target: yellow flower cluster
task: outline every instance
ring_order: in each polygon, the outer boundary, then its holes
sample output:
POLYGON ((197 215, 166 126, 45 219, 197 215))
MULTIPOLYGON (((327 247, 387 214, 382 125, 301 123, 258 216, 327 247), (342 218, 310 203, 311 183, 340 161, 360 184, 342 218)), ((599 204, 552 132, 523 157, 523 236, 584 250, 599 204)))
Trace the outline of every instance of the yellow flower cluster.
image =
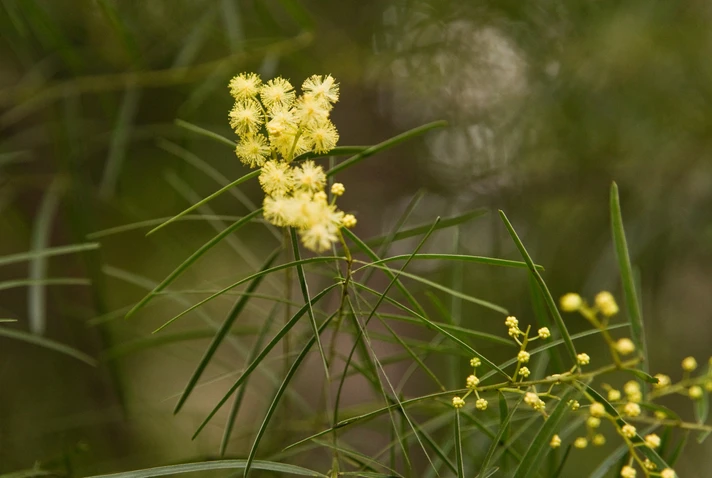
POLYGON ((318 253, 327 250, 338 240, 341 227, 355 227, 356 218, 337 209, 335 199, 345 193, 343 184, 337 183, 331 186, 332 200, 328 200, 326 192, 326 175, 322 167, 311 161, 305 161, 298 165, 291 164, 295 157, 306 152, 326 153, 335 147, 340 136, 329 118, 333 105, 339 99, 339 86, 332 76, 313 75, 302 84, 302 95, 298 96, 289 81, 279 77, 263 83, 256 73, 243 73, 230 80, 229 89, 236 102, 229 114, 230 125, 239 137, 235 152, 243 163, 252 168, 261 167, 259 182, 266 195, 264 202, 264 215, 269 222, 280 227, 290 226, 296 228, 305 247, 318 253))

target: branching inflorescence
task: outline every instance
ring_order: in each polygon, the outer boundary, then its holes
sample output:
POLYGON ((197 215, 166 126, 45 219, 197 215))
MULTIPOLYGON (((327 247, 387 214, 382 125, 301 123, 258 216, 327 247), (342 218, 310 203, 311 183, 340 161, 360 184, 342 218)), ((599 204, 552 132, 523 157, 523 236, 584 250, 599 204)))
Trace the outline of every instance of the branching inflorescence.
POLYGON ((322 167, 309 160, 293 165, 294 158, 305 153, 326 153, 335 147, 340 136, 329 118, 333 105, 339 98, 339 86, 331 76, 314 75, 303 82, 302 95, 298 96, 289 81, 279 77, 263 83, 256 73, 243 73, 230 80, 229 89, 236 102, 229 114, 230 125, 240 138, 235 150, 239 159, 250 168, 261 168, 259 182, 265 194, 263 213, 268 222, 280 227, 290 226, 297 230, 305 247, 318 253, 328 250, 340 237, 342 227, 355 227, 356 218, 337 209, 334 201, 346 191, 342 183, 335 183, 330 187, 331 201, 325 191, 327 179, 322 167))
MULTIPOLYGON (((699 367, 693 356, 682 360, 683 378, 674 385, 669 376, 660 373, 652 377, 637 369, 642 358, 622 359, 635 353, 637 348, 630 338, 613 339, 609 332, 610 319, 618 314, 619 308, 611 293, 604 291, 597 294, 591 307, 576 293, 565 294, 560 300, 560 309, 565 312, 578 312, 594 326, 602 336, 610 349, 613 365, 605 366, 589 372, 581 368, 591 363, 591 357, 584 352, 577 355, 577 364, 567 371, 538 380, 528 380, 531 372, 528 366, 532 355, 526 348, 533 340, 550 338, 551 332, 545 326, 532 335, 531 326, 521 331, 517 317, 509 316, 505 321, 509 336, 517 343, 519 349, 514 361, 514 369, 508 382, 483 386, 476 370, 482 364, 478 358, 471 359, 470 364, 474 370, 465 380, 466 394, 452 397, 452 406, 458 409, 466 406, 466 398, 473 393, 476 397, 475 408, 482 411, 487 409, 488 400, 479 394, 491 391, 523 395, 523 402, 547 419, 547 401, 560 402, 561 387, 574 387, 589 403, 583 405, 577 400, 568 400, 567 405, 572 412, 582 414, 586 433, 572 439, 573 448, 586 449, 589 445, 600 446, 606 444, 606 436, 599 431, 604 421, 610 422, 629 450, 627 463, 620 471, 621 478, 636 478, 639 468, 648 477, 674 478, 675 471, 668 467, 661 470, 649 453, 661 447, 662 438, 652 431, 641 438, 634 423, 649 425, 653 428, 667 426, 710 433, 705 424, 682 422, 675 414, 654 402, 657 398, 672 394, 683 394, 695 401, 703 400, 706 391, 712 391, 712 357, 707 372, 694 378, 691 374, 699 367), (594 378, 624 369, 646 380, 630 380, 623 385, 622 391, 606 383, 602 383, 606 398, 588 386, 594 378)), ((558 434, 553 434, 549 444, 553 448, 560 447, 564 439, 558 434)))

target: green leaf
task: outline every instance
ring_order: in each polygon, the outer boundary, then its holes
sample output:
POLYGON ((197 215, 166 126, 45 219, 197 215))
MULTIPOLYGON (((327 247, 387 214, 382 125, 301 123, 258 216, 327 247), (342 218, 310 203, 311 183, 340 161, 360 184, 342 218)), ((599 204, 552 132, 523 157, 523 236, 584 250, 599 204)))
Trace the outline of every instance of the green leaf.
MULTIPOLYGON (((247 477, 262 437, 276 409, 279 402, 287 387, 298 370, 301 364, 306 357, 314 343, 318 341, 318 335, 322 332, 335 316, 335 314, 333 314, 323 322, 317 329, 315 335, 311 337, 293 363, 286 375, 275 395, 267 411, 254 440, 248 456, 243 476, 247 477)), ((309 307, 311 307, 308 297, 307 299, 309 307)))
POLYGON ((319 335, 318 328, 310 299, 310 296, 303 265, 298 263, 301 259, 299 248, 299 244, 296 232, 294 228, 290 227, 289 229, 294 257, 296 263, 295 267, 297 271, 298 278, 303 298, 308 307, 308 314, 312 327, 324 370, 327 382, 329 382, 329 367, 326 356, 323 349, 319 335))
POLYGON ((455 446, 456 454, 457 474, 458 478, 464 478, 465 476, 463 456, 462 443, 462 436, 460 420, 460 413, 459 409, 455 409, 455 446))
POLYGON ((527 264, 539 287, 543 295, 550 312, 553 317, 562 336, 566 348, 573 363, 577 365, 577 354, 570 335, 553 298, 546 284, 536 268, 533 261, 504 212, 500 210, 499 214, 515 244, 527 264))
POLYGON ((82 285, 86 286, 91 285, 91 280, 84 278, 75 278, 70 277, 66 278, 55 278, 33 279, 20 279, 0 282, 0 290, 5 290, 20 287, 29 287, 61 285, 82 285))
MULTIPOLYGON (((150 235, 175 221, 181 217, 193 211, 232 188, 248 180, 258 177, 261 170, 256 170, 247 174, 225 186, 198 202, 194 204, 180 213, 156 227, 147 232, 146 236, 150 235)), ((262 212, 259 208, 258 210, 252 212, 245 217, 252 217, 262 212)))
POLYGON ((624 294, 625 303, 631 327, 631 337, 643 359, 641 366, 643 370, 647 372, 648 357, 644 331, 643 319, 640 307, 624 229, 617 184, 614 181, 611 186, 610 199, 611 226, 616 255, 618 262, 624 294))
POLYGON ((189 267, 194 263, 209 250, 230 234, 237 230, 261 213, 261 208, 245 216, 226 228, 204 244, 184 261, 159 284, 133 307, 126 315, 127 318, 131 316, 146 305, 150 300, 174 281, 189 267))
POLYGON ((332 176, 354 165, 368 157, 425 133, 433 129, 441 128, 447 126, 447 122, 443 121, 436 121, 412 129, 380 143, 376 145, 372 146, 339 164, 326 172, 327 176, 332 176))
POLYGON ((205 136, 216 141, 229 146, 234 149, 237 143, 236 142, 216 133, 188 122, 181 119, 177 119, 173 122, 178 126, 188 130, 195 133, 205 136))
MULTIPOLYGON (((433 224, 423 224, 407 229, 398 231, 394 234, 389 234, 373 238, 364 242, 370 246, 376 246, 388 241, 394 242, 400 240, 416 236, 426 233, 433 224)), ((487 210, 483 209, 479 209, 465 213, 461 215, 446 218, 441 220, 434 230, 439 230, 444 229, 458 225, 475 218, 480 217, 486 214, 487 210)))
POLYGON ((658 384, 658 379, 640 370, 627 368, 623 369, 626 373, 630 373, 638 378, 643 381, 652 384, 658 384))
POLYGON ((60 343, 37 335, 6 327, 0 327, 0 336, 6 337, 17 340, 22 341, 52 350, 72 357, 92 366, 96 366, 98 361, 86 354, 68 346, 60 343))
MULTIPOLYGON (((298 310, 295 314, 280 330, 264 348, 245 369, 241 375, 216 405, 204 420, 193 435, 193 439, 197 436, 229 398, 243 383, 276 345, 294 326, 308 310, 309 304, 305 304, 302 308, 298 310)), ((335 283, 323 290, 311 299, 311 304, 315 304, 329 292, 341 284, 335 283)))
POLYGON ((47 257, 56 256, 98 249, 101 244, 93 242, 91 243, 87 243, 55 247, 28 251, 26 252, 0 256, 0 266, 20 262, 36 259, 42 257, 47 257))
MULTIPOLYGON (((187 384, 174 409, 174 413, 178 413, 194 388, 215 353, 236 320, 239 316, 251 297, 250 295, 244 295, 239 298, 225 320, 216 333, 213 339, 209 345, 195 370, 189 379, 187 384)), ((255 278, 250 282, 247 288, 248 293, 254 292, 259 286, 265 275, 256 274, 255 278)), ((266 260, 260 272, 267 270, 279 255, 280 250, 276 249, 266 260)))
POLYGON ((514 473, 514 478, 527 478, 536 475, 539 471, 549 448, 549 444, 551 439, 558 429, 565 415, 570 409, 567 403, 572 396, 576 393, 575 389, 569 388, 562 396, 550 414, 532 440, 525 454, 514 473))
POLYGON ((509 425, 512 419, 523 399, 523 394, 520 398, 514 405, 510 412, 508 409, 506 399, 503 393, 499 393, 500 398, 499 402, 500 406, 500 426, 497 434, 493 437, 489 448, 480 466, 480 472, 477 478, 481 478, 485 476, 495 452, 509 429, 509 425))
MULTIPOLYGON (((456 254, 432 254, 417 254, 413 256, 413 260, 448 260, 462 262, 470 262, 488 265, 505 267, 524 268, 528 267, 525 262, 502 259, 488 257, 456 254)), ((405 260, 411 256, 407 254, 384 258, 373 262, 367 263, 358 270, 381 264, 398 260, 405 260)), ((536 269, 543 270, 544 268, 539 265, 535 265, 536 269)))
MULTIPOLYGON (((166 476, 185 473, 201 473, 216 470, 244 470, 247 464, 247 460, 221 460, 217 461, 212 461, 165 466, 132 471, 112 474, 90 476, 89 478, 148 478, 166 476)), ((329 478, 322 473, 297 466, 269 461, 255 460, 252 464, 252 468, 283 474, 324 478, 329 478)))

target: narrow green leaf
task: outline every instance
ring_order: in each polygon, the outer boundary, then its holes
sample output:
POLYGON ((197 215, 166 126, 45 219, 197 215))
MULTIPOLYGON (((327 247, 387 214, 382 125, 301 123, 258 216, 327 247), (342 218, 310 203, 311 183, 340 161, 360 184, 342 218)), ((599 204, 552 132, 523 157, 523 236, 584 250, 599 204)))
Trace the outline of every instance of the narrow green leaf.
MULTIPOLYGON (((413 260, 443 260, 463 262, 469 262, 495 266, 521 268, 528 268, 526 262, 501 259, 488 257, 456 254, 437 254, 429 253, 427 254, 417 254, 413 256, 413 260)), ((356 271, 366 268, 389 262, 400 260, 405 260, 411 256, 407 254, 384 258, 373 262, 367 263, 356 271)), ((541 265, 534 265, 538 270, 545 270, 541 265)))
MULTIPOLYGON (((627 443, 622 443, 601 462, 593 471, 588 478, 605 478, 610 470, 616 466, 620 460, 621 460, 629 453, 629 449, 627 443)), ((642 433, 645 434, 652 432, 657 426, 651 426, 642 433)))
POLYGON ((536 475, 541 468, 541 464, 549 448, 549 442, 558 429, 565 415, 570 409, 567 402, 577 391, 570 387, 561 397, 560 401, 556 405, 537 433, 532 439, 530 444, 525 454, 514 473, 514 478, 527 478, 536 475))
POLYGON ((188 122, 181 119, 177 119, 173 122, 178 126, 200 135, 202 135, 221 143, 230 146, 231 148, 235 148, 237 143, 236 142, 214 132, 198 126, 194 124, 188 122))
POLYGON ((610 199, 611 226, 616 255, 618 262, 624 294, 625 303, 631 327, 631 337, 643 359, 640 367, 647 373, 648 362, 647 347, 645 339, 643 320, 640 307, 625 234, 617 185, 614 181, 611 186, 610 199))
MULTIPOLYGON (((318 336, 326 327, 331 321, 335 315, 334 313, 318 327, 314 336, 310 338, 301 351, 288 371, 282 383, 276 393, 266 413, 254 440, 248 456, 243 476, 247 477, 258 448, 260 442, 283 394, 309 352, 314 343, 318 341, 318 336)), ((308 305, 311 307, 309 298, 307 298, 308 305)))
POLYGON ((480 472, 478 478, 484 477, 489 467, 495 452, 499 445, 503 443, 503 439, 507 433, 512 419, 523 399, 523 394, 509 412, 504 394, 500 393, 500 425, 496 435, 492 439, 490 446, 480 466, 480 472))
MULTIPOLYGON (((213 356, 236 320, 250 299, 250 295, 244 295, 239 298, 225 320, 216 333, 213 339, 209 345, 195 370, 191 376, 185 388, 174 409, 174 413, 178 413, 182 407, 205 370, 213 356)), ((260 271, 265 272, 277 258, 281 250, 277 249, 268 257, 260 271)), ((257 275, 249 284, 247 288, 248 293, 254 292, 259 286, 265 275, 257 275)))
MULTIPOLYGON (((193 439, 197 436, 217 412, 235 391, 250 375, 269 353, 294 326, 308 310, 309 304, 305 304, 302 308, 298 310, 295 314, 280 330, 264 348, 245 369, 242 374, 230 388, 204 420, 193 435, 193 439)), ((341 284, 336 283, 323 290, 311 299, 311 304, 315 304, 329 292, 341 284)))
MULTIPOLYGON (((244 470, 247 464, 247 460, 221 460, 165 466, 145 469, 119 473, 102 475, 96 475, 87 478, 148 478, 172 475, 186 473, 202 473, 217 470, 244 470)), ((256 460, 252 464, 252 468, 267 471, 283 474, 324 478, 329 478, 321 473, 298 466, 268 461, 256 460)))
POLYGON ((261 209, 250 213, 226 228, 203 245, 184 261, 159 284, 133 307, 126 315, 127 318, 134 314, 148 303, 156 294, 164 289, 169 285, 202 256, 209 250, 230 234, 237 230, 261 213, 261 209))
POLYGON ((686 430, 677 445, 675 449, 671 455, 668 461, 669 465, 672 467, 674 466, 681 455, 686 445, 689 438, 689 431, 686 430))
MULTIPOLYGON (((389 240, 393 242, 423 234, 428 231, 432 224, 422 224, 411 228, 399 231, 394 234, 389 234, 373 238, 364 242, 370 246, 374 246, 382 244, 389 240)), ((464 214, 443 219, 437 225, 435 230, 439 230, 444 229, 458 225, 475 218, 480 217, 486 214, 487 210, 483 209, 479 209, 464 214)))
MULTIPOLYGON (((475 338, 477 338, 501 345, 512 347, 517 346, 510 340, 508 340, 500 336, 458 326, 448 324, 441 322, 429 321, 441 328, 450 332, 466 335, 475 338)), ((420 319, 415 317, 411 317, 403 315, 382 313, 381 317, 410 323, 419 324, 427 327, 430 322, 424 322, 420 319)))
MULTIPOLYGON (((310 295, 306 278, 302 264, 296 264, 295 267, 297 271, 298 279, 303 298, 308 307, 308 314, 312 327, 324 370, 327 382, 329 382, 329 367, 326 356, 324 352, 318 332, 318 328, 310 299, 310 295)), ((301 259, 299 248, 299 244, 296 232, 294 228, 290 227, 289 229, 295 263, 299 262, 301 259)))
POLYGON ((515 244, 528 266, 532 275, 534 276, 547 304, 548 308, 556 323, 572 362, 577 365, 577 354, 570 335, 553 298, 546 284, 536 268, 533 261, 504 212, 500 210, 499 214, 515 244))
POLYGON ((463 455, 462 444, 462 435, 460 419, 460 410, 455 408, 455 446, 456 454, 457 474, 458 478, 464 478, 465 476, 463 455))
POLYGON ((447 122, 443 121, 436 121, 415 128, 405 132, 371 147, 346 160, 327 171, 327 176, 332 176, 360 162, 366 158, 382 151, 388 149, 408 140, 423 134, 433 129, 441 128, 447 126, 447 122))
POLYGON ((567 448, 561 461, 554 472, 552 476, 552 478, 558 478, 560 477, 572 449, 572 447, 570 444, 567 448))
POLYGON ((188 313, 200 307, 206 303, 220 296, 244 283, 248 282, 258 276, 267 275, 277 271, 293 267, 298 263, 305 264, 325 262, 329 262, 335 259, 345 260, 345 258, 333 256, 319 256, 295 261, 275 266, 264 271, 261 271, 240 280, 214 293, 208 297, 191 306, 169 320, 154 331, 154 333, 158 332, 188 313))
MULTIPOLYGON (((87 235, 87 238, 92 240, 121 233, 143 228, 150 227, 161 224, 174 216, 169 216, 130 223, 96 231, 87 235)), ((196 214, 194 215, 185 215, 175 221, 229 221, 233 222, 241 219, 245 216, 196 214)), ((264 220, 256 217, 253 222, 264 222, 264 220)))
MULTIPOLYGON (((225 454, 235 421, 247 389, 248 378, 240 389, 230 410, 221 441, 220 452, 222 458, 225 454)), ((259 335, 252 348, 250 354, 247 358, 248 363, 253 361, 261 348, 274 321, 276 314, 279 309, 276 303, 261 328, 259 335)))
POLYGON ((43 279, 20 279, 0 282, 0 290, 3 290, 20 287, 30 287, 30 291, 34 287, 43 286, 41 287, 59 285, 82 285, 86 286, 91 285, 91 280, 84 278, 45 278, 43 279))
POLYGON ((86 354, 68 346, 52 340, 33 334, 7 327, 0 327, 0 336, 9 338, 21 341, 42 347, 70 356, 92 366, 96 366, 98 361, 86 354))
MULTIPOLYGON (((146 236, 150 235, 175 221, 181 217, 193 211, 232 188, 248 180, 258 177, 261 170, 256 170, 247 174, 225 186, 198 202, 194 204, 177 215, 172 217, 172 218, 147 232, 146 236)), ((247 215, 251 217, 261 212, 261 208, 247 215)))
POLYGON ((68 254, 98 249, 101 244, 93 242, 73 245, 61 246, 35 250, 2 256, 0 256, 0 266, 20 262, 37 259, 41 257, 43 258, 68 254))
POLYGON ((626 368, 624 371, 633 375, 645 382, 652 384, 658 384, 658 379, 640 370, 626 368))

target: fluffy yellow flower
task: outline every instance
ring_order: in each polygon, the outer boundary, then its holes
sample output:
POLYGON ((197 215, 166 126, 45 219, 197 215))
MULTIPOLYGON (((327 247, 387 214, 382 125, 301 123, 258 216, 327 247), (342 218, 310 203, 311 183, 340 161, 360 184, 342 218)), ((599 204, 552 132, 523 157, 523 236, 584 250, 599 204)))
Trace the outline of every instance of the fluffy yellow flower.
POLYGON ((269 196, 283 196, 288 193, 293 189, 294 183, 293 173, 288 164, 274 161, 267 161, 264 165, 260 174, 259 181, 262 188, 269 196))
POLYGON ((339 134, 335 127, 330 121, 326 120, 315 124, 307 129, 305 133, 305 138, 308 144, 312 145, 313 149, 316 153, 326 153, 332 150, 336 145, 339 138, 339 134))
POLYGON ((264 121, 263 115, 258 103, 252 100, 236 102, 229 114, 230 125, 238 134, 243 135, 252 134, 257 132, 264 121))
POLYGON ((301 125, 305 127, 310 127, 327 121, 330 113, 331 106, 327 101, 321 100, 309 94, 303 94, 300 98, 295 107, 295 112, 301 125))
POLYGON ((270 110, 270 118, 266 125, 267 130, 270 136, 279 136, 283 134, 289 134, 294 135, 297 133, 298 127, 297 121, 293 111, 286 107, 275 107, 270 110))
POLYGON ((270 110, 277 108, 288 108, 294 104, 296 95, 293 87, 290 82, 280 77, 277 77, 264 84, 260 89, 260 96, 265 106, 270 110))
POLYGON ((583 303, 583 301, 580 295, 575 293, 568 293, 560 298, 560 307, 562 311, 569 312, 574 312, 580 309, 583 303))
POLYGON ((306 192, 316 192, 324 189, 326 182, 326 176, 321 166, 317 166, 313 161, 305 161, 300 167, 296 167, 293 174, 295 187, 306 192))
POLYGON ((247 135, 242 137, 235 150, 238 157, 244 164, 252 168, 262 166, 270 153, 270 148, 267 139, 261 134, 256 134, 252 135, 247 135))
POLYGON ((286 133, 275 136, 270 135, 270 142, 273 148, 287 161, 291 161, 294 157, 306 152, 309 151, 309 144, 303 135, 296 136, 298 135, 289 133, 286 133))
POLYGON ((323 77, 320 75, 313 75, 305 80, 302 86, 302 90, 306 93, 314 96, 319 99, 323 99, 331 103, 337 102, 339 98, 339 85, 330 74, 323 77))
POLYGON ((288 226, 289 224, 288 219, 291 215, 292 202, 291 198, 281 197, 274 198, 266 195, 263 205, 263 213, 267 221, 274 225, 281 227, 288 226))
POLYGON ((316 252, 323 252, 329 249, 333 243, 337 242, 338 238, 336 234, 337 230, 336 228, 330 227, 326 224, 316 224, 309 228, 300 232, 300 236, 305 247, 316 252))
POLYGON ((237 101, 255 98, 259 92, 259 88, 262 82, 259 76, 254 73, 242 73, 230 79, 229 86, 230 93, 237 101))

